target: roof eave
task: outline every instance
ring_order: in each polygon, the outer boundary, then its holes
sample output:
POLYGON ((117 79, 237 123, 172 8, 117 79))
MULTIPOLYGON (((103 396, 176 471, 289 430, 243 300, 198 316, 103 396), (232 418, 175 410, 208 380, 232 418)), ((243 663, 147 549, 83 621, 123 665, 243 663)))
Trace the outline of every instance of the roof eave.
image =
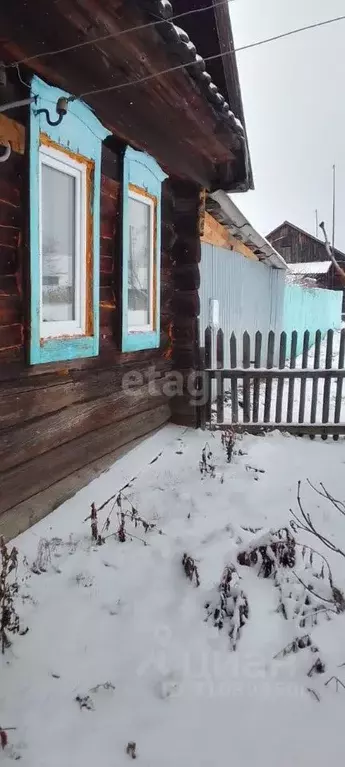
MULTIPOLYGON (((218 167, 218 178, 211 187, 210 192, 220 188, 227 192, 242 192, 254 188, 247 136, 244 121, 243 107, 238 72, 235 55, 222 58, 228 59, 233 70, 233 81, 236 94, 234 109, 236 113, 231 109, 229 104, 212 81, 204 61, 198 53, 186 32, 169 20, 173 15, 173 7, 168 0, 136 0, 154 19, 160 19, 165 22, 157 25, 157 30, 172 49, 174 55, 178 54, 182 63, 186 64, 186 71, 196 83, 216 113, 222 117, 228 128, 240 141, 241 149, 236 177, 226 171, 227 162, 218 167)), ((226 22, 225 34, 218 20, 217 25, 220 48, 222 48, 227 35, 229 35, 226 45, 227 50, 233 47, 233 38, 229 12, 225 14, 226 22)), ((228 99, 233 92, 229 79, 227 79, 228 99)), ((218 10, 220 6, 215 6, 214 11, 218 10)))
POLYGON ((255 230, 248 220, 231 199, 223 190, 218 190, 209 196, 218 207, 221 213, 220 217, 224 225, 229 229, 230 233, 252 249, 259 261, 271 268, 287 271, 288 266, 283 257, 276 251, 268 240, 255 230))

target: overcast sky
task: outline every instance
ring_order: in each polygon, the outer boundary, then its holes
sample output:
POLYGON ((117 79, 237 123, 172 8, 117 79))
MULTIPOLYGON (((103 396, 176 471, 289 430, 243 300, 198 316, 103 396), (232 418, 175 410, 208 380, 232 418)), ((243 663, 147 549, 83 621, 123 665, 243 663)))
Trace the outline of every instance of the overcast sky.
MULTIPOLYGON (((337 164, 337 208, 335 246, 345 251, 345 20, 325 27, 308 31, 237 54, 248 136, 254 175, 255 191, 232 197, 255 227, 265 235, 286 219, 315 234, 315 208, 319 210, 319 220, 324 219, 330 231, 332 218, 332 164, 337 164)), ((345 14, 345 0, 289 0, 234 0, 229 4, 236 47, 301 26, 345 14)))

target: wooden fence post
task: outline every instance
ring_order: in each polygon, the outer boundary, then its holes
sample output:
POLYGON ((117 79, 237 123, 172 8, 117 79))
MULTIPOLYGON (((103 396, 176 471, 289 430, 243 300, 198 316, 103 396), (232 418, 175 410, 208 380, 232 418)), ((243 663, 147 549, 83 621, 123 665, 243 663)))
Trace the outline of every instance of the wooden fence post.
MULTIPOLYGON (((266 380, 265 403, 264 408, 264 422, 269 424, 270 418, 271 407, 272 385, 272 377, 267 377, 266 380)), ((274 360, 275 333, 271 330, 268 335, 267 360, 267 369, 272 369, 274 360)))
MULTIPOLYGON (((250 379, 246 376, 243 380, 243 419, 245 423, 249 423, 250 419, 250 379)), ((246 330, 243 335, 243 368, 247 369, 250 368, 250 336, 246 330)))
MULTIPOLYGON (((255 378, 253 386, 253 422, 257 423, 259 419, 259 413, 260 391, 260 378, 255 378)), ((255 348, 254 367, 257 369, 261 367, 261 359, 262 339, 262 335, 260 331, 257 331, 255 335, 255 348)))
MULTIPOLYGON (((318 383, 318 379, 314 378, 312 386, 311 411, 310 418, 311 423, 316 423, 317 405, 318 383)), ((320 367, 321 336, 321 331, 317 330, 315 334, 314 364, 314 369, 319 369, 320 367)))
MULTIPOLYGON (((217 393, 216 397, 217 407, 217 423, 223 423, 224 419, 224 379, 222 375, 217 375, 217 393)), ((217 365, 217 369, 222 369, 224 366, 224 335, 223 330, 219 328, 217 332, 216 343, 217 365)))
MULTIPOLYGON (((306 383, 306 377, 301 375, 300 390, 300 395, 299 414, 298 419, 299 423, 304 423, 305 405, 306 383)), ((303 344, 302 363, 302 369, 304 370, 308 368, 308 354, 309 350, 310 334, 308 330, 304 332, 303 344)))
POLYGON ((209 378, 205 370, 205 351, 204 347, 199 347, 199 372, 198 391, 202 392, 203 395, 202 400, 198 405, 199 420, 199 428, 205 431, 206 425, 206 403, 209 396, 210 387, 209 386, 209 378), (205 396, 208 398, 205 401, 205 396))
MULTIPOLYGON (((231 401, 232 419, 232 423, 238 423, 238 387, 236 378, 231 378, 231 401)), ((230 367, 234 370, 237 366, 237 349, 236 336, 232 332, 230 340, 230 367)))
MULTIPOLYGON (((288 393, 287 421, 287 423, 291 423, 293 420, 294 391, 294 380, 292 377, 289 382, 288 393)), ((297 346, 298 340, 298 335, 296 330, 292 331, 291 340, 290 365, 290 369, 296 369, 297 346)))
MULTIPOLYGON (((212 361, 212 332, 210 326, 208 326, 205 331, 205 368, 209 370, 212 366, 211 359, 212 361)), ((212 385, 210 377, 208 375, 207 380, 207 400, 205 404, 205 418, 206 422, 211 423, 212 401, 212 385)))
MULTIPOLYGON (((343 377, 338 375, 337 380, 336 393, 335 404, 334 423, 339 423, 341 414, 342 395, 343 377)), ((345 361, 345 328, 343 328, 341 332, 339 351, 338 364, 338 369, 343 369, 345 361)), ((338 439, 338 435, 336 438, 338 439)))
MULTIPOLYGON (((331 382, 331 377, 325 379, 324 385, 323 398, 322 419, 322 423, 328 423, 329 419, 330 394, 331 382)), ((326 358, 325 365, 325 369, 332 369, 332 363, 333 341, 334 331, 330 329, 327 334, 326 358)), ((322 435, 322 439, 326 439, 328 435, 322 435)))
MULTIPOLYGON (((279 378, 277 385, 276 408, 275 419, 276 423, 281 423, 282 419, 282 401, 284 386, 284 378, 279 378)), ((282 331, 280 338, 279 359, 279 369, 283 369, 285 367, 286 357, 286 345, 287 339, 286 332, 282 331)))

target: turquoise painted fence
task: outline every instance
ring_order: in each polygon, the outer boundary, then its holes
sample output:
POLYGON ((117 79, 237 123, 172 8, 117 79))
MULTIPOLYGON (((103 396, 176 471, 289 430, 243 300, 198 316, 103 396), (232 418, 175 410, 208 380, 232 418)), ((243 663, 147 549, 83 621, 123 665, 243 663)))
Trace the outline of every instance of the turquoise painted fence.
POLYGON ((289 339, 293 330, 298 331, 298 343, 297 354, 302 353, 303 338, 303 334, 306 329, 310 331, 311 345, 313 344, 316 330, 320 329, 324 336, 329 329, 337 329, 341 327, 341 316, 343 295, 343 291, 335 291, 313 288, 308 289, 297 285, 291 285, 287 284, 285 287, 283 317, 283 328, 286 332, 289 339))

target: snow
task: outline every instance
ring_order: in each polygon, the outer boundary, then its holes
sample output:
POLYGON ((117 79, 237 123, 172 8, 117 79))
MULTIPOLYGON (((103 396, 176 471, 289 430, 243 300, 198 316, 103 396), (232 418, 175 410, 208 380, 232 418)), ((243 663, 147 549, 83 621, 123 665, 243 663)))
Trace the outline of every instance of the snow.
POLYGON ((326 274, 329 270, 331 266, 331 261, 315 261, 313 262, 298 262, 292 263, 288 265, 290 271, 294 274, 309 274, 313 275, 320 274, 326 274))
MULTIPOLYGON (((320 379, 317 384, 316 423, 322 423, 324 380, 320 379)), ((307 378, 306 385, 305 412, 304 423, 310 423, 313 380, 307 378)), ((292 422, 298 423, 301 381, 297 378, 294 383, 293 415, 292 422)), ((336 369, 338 365, 341 330, 334 330, 332 361, 331 369, 336 369)), ((334 424, 334 416, 337 385, 337 378, 333 377, 331 381, 330 390, 330 401, 329 422, 334 424)), ((231 393, 230 386, 225 382, 226 393, 225 394, 224 423, 231 421, 231 393)), ((263 421, 266 385, 264 379, 261 379, 259 393, 259 422, 263 421)), ((283 423, 287 413, 289 383, 288 379, 284 379, 282 403, 282 413, 283 423)), ((271 421, 275 421, 277 390, 278 383, 276 379, 272 384, 271 409, 271 421)), ((326 369, 326 358, 327 336, 321 342, 320 357, 320 369, 326 369)), ((340 421, 345 422, 345 386, 343 382, 340 421)), ((308 354, 308 368, 314 368, 314 356, 315 348, 311 347, 308 354)), ((296 359, 296 369, 302 369, 302 355, 296 359)), ((240 382, 238 386, 239 401, 242 402, 243 389, 240 382)), ((253 408, 253 388, 251 385, 250 398, 250 407, 253 408)), ((239 406, 239 419, 243 421, 243 408, 239 406)), ((213 417, 216 418, 216 406, 213 405, 213 417)), ((290 367, 289 362, 286 367, 290 367)))
MULTIPOLYGON (((289 508, 297 511, 296 486, 301 479, 303 503, 319 527, 345 547, 345 519, 304 481, 321 482, 338 498, 344 498, 344 441, 311 441, 274 433, 266 437, 245 436, 237 439, 232 463, 228 465, 220 435, 168 426, 141 444, 45 519, 16 539, 20 557, 18 608, 22 625, 30 630, 25 636, 15 636, 11 647, 0 660, 0 725, 9 727, 9 745, 0 755, 1 767, 21 756, 24 767, 114 767, 128 764, 127 743, 135 741, 138 763, 144 767, 196 767, 255 764, 259 767, 322 767, 327 762, 338 763, 343 747, 344 690, 324 683, 335 674, 345 683, 344 650, 345 614, 320 615, 317 626, 300 629, 293 611, 286 620, 277 611, 278 591, 272 579, 259 578, 255 569, 237 565, 237 553, 257 535, 247 528, 276 529, 289 523, 289 508), (89 513, 92 501, 99 507, 129 482, 124 492, 143 518, 157 526, 146 534, 127 520, 126 525, 137 537, 122 543, 110 536, 101 547, 91 542, 89 513), (233 588, 248 595, 249 615, 233 651, 227 631, 214 628, 204 606, 217 596, 224 565, 235 565, 240 579, 233 588), (326 664, 326 673, 310 678, 306 675, 316 657, 309 647, 283 658, 275 658, 288 643, 308 632, 326 664), (185 577, 181 563, 184 552, 195 559, 200 577, 199 589, 185 577), (200 474, 199 463, 206 438, 213 455, 214 476, 200 474), (79 707, 78 695, 88 707, 79 707)), ((345 589, 345 574, 340 556, 327 554, 337 587, 345 589)), ((109 514, 113 500, 98 515, 99 530, 109 514)), ((118 528, 115 506, 107 535, 118 528)), ((306 533, 300 534, 299 541, 312 543, 306 533)), ((313 540, 312 545, 325 554, 321 544, 313 540)))

